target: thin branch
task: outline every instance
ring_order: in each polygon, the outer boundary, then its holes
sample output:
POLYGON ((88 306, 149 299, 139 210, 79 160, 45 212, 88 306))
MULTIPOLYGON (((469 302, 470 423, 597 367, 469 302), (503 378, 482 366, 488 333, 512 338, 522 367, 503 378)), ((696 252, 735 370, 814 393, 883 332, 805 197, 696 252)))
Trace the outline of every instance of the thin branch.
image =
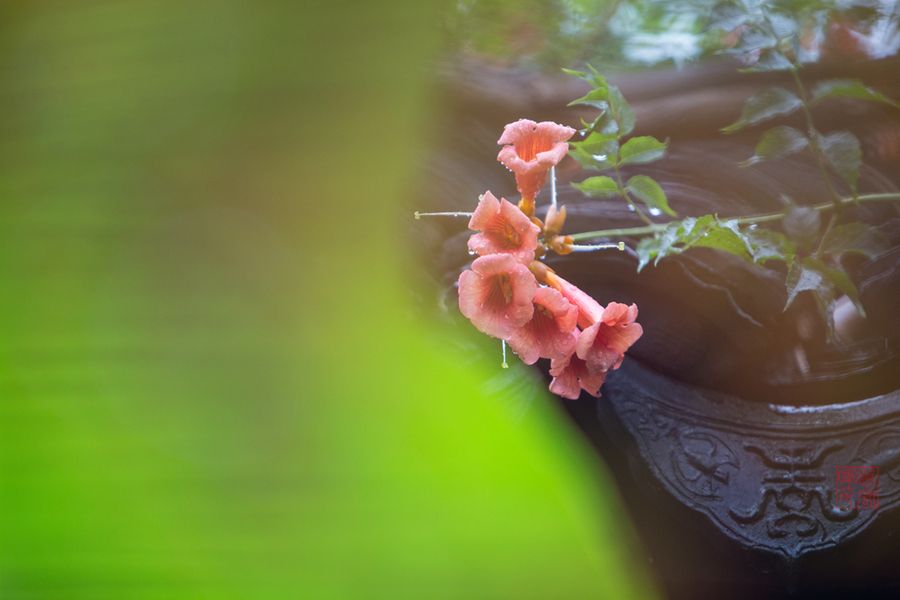
MULTIPOLYGON (((570 235, 573 241, 586 240, 597 238, 620 237, 639 237, 656 233, 665 229, 669 223, 659 223, 640 227, 609 229, 578 233, 570 235)), ((900 201, 900 193, 881 193, 877 194, 860 195, 856 199, 849 197, 839 198, 839 205, 843 206, 857 202, 900 201)), ((787 215, 786 211, 734 218, 739 224, 745 225, 779 221, 787 215)), ((829 202, 810 206, 813 210, 824 211, 834 209, 836 203, 829 202)))

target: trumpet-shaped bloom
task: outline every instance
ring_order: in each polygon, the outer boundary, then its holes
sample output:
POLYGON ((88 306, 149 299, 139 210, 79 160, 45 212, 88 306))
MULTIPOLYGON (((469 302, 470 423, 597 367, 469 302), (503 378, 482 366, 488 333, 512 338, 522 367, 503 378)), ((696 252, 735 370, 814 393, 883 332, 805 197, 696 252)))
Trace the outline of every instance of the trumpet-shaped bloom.
POLYGON ((531 319, 513 332, 508 341, 510 346, 525 364, 533 364, 540 358, 559 358, 572 354, 577 338, 576 329, 578 310, 557 291, 551 288, 542 287, 537 290, 533 299, 534 311, 531 319))
POLYGON ((606 377, 606 372, 590 372, 586 362, 573 353, 563 358, 551 360, 550 374, 553 378, 549 387, 551 392, 564 398, 572 400, 578 399, 582 389, 595 397, 600 397, 600 389, 606 377))
POLYGON ((602 306, 588 294, 573 284, 559 276, 554 272, 546 272, 544 276, 546 283, 556 289, 572 304, 578 308, 578 325, 583 328, 587 328, 599 321, 602 317, 604 310, 602 306))
POLYGON ((526 119, 522 119, 506 126, 497 144, 505 145, 498 154, 498 160, 515 174, 517 187, 524 199, 534 199, 546 180, 547 172, 564 158, 568 151, 568 141, 575 133, 575 129, 548 121, 539 123, 526 119))
POLYGON ((639 309, 634 303, 629 306, 619 303, 611 302, 604 310, 599 320, 581 333, 576 344, 576 355, 586 362, 588 368, 592 373, 603 372, 620 367, 627 349, 640 338, 643 332, 641 325, 635 322, 639 309))
POLYGON ((461 312, 482 332, 495 337, 506 339, 518 328, 522 326, 532 318, 534 311, 533 299, 537 290, 537 282, 530 270, 508 254, 492 254, 475 259, 470 270, 463 271, 459 278, 459 307, 461 312))
POLYGON ((540 229, 517 207, 504 199, 499 200, 488 191, 482 195, 476 209, 469 222, 469 229, 479 232, 471 236, 468 242, 469 249, 482 256, 497 253, 509 254, 526 265, 534 259, 540 229))

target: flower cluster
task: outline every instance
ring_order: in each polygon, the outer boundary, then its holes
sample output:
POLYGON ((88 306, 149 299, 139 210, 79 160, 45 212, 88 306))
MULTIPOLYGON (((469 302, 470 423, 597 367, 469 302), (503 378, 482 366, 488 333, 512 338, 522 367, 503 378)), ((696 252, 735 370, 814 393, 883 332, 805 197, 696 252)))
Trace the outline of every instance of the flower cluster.
POLYGON ((582 290, 560 277, 540 260, 549 249, 564 255, 573 249, 571 239, 561 235, 565 220, 565 208, 550 207, 544 222, 534 216, 534 201, 550 170, 565 157, 574 130, 554 123, 521 120, 506 126, 499 143, 504 145, 497 159, 514 172, 522 199, 518 207, 505 199, 498 199, 489 191, 482 195, 468 225, 474 232, 468 243, 469 250, 478 255, 469 269, 462 272, 458 282, 460 311, 483 333, 504 340, 525 364, 533 364, 542 358, 551 360, 551 391, 567 399, 577 399, 582 389, 597 397, 608 372, 619 367, 627 350, 643 333, 637 321, 638 306, 611 303, 604 308, 582 290))

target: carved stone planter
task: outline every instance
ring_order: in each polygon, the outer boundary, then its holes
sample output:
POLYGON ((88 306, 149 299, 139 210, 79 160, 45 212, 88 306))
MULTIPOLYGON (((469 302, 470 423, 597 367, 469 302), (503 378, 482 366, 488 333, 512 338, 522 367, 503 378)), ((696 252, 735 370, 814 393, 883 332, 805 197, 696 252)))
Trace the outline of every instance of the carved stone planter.
POLYGON ((604 398, 633 437, 642 457, 655 477, 678 500, 709 518, 723 534, 746 546, 793 557, 839 544, 877 522, 878 515, 900 505, 900 391, 850 404, 800 408, 750 403, 723 394, 701 393, 643 368, 636 361, 626 361, 621 370, 610 377, 604 389, 604 398), (876 503, 868 507, 840 508, 835 498, 837 466, 864 465, 880 467, 880 487, 876 503))

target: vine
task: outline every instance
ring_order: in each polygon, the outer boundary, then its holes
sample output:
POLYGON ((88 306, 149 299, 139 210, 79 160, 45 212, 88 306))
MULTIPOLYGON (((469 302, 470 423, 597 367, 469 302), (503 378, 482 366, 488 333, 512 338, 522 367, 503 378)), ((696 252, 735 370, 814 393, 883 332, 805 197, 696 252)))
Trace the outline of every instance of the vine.
POLYGON ((866 316, 857 288, 841 264, 843 255, 856 253, 871 259, 888 250, 888 242, 876 229, 857 222, 842 222, 843 208, 850 204, 900 200, 900 194, 859 194, 858 187, 862 158, 860 142, 850 131, 821 132, 814 121, 813 108, 834 98, 848 98, 900 108, 900 104, 856 79, 821 80, 809 92, 800 74, 803 66, 797 29, 784 26, 786 17, 772 14, 766 3, 736 2, 737 18, 731 12, 729 26, 741 36, 730 52, 738 55, 750 71, 785 71, 791 74, 794 90, 778 87, 768 87, 747 99, 738 120, 721 130, 725 135, 801 111, 806 131, 782 124, 763 131, 752 156, 740 164, 746 167, 807 151, 812 154, 830 198, 827 202, 805 207, 790 203, 784 212, 721 218, 715 213, 655 224, 633 200, 638 199, 651 214, 677 216, 659 183, 644 175, 636 175, 623 185, 619 167, 658 160, 664 156, 668 143, 646 135, 621 141, 634 127, 634 115, 620 91, 590 66, 588 71, 564 70, 590 84, 591 91, 571 104, 596 107, 600 114, 591 122, 582 122, 582 140, 572 143, 571 155, 587 170, 612 171, 613 176, 594 176, 572 186, 591 197, 621 197, 647 225, 640 227, 613 229, 571 234, 573 241, 615 237, 637 237, 638 272, 650 264, 692 248, 705 247, 727 252, 759 265, 780 261, 786 265, 786 311, 801 292, 811 292, 825 321, 832 328, 832 306, 841 294, 848 297, 861 315, 866 316), (784 233, 758 225, 780 221, 784 233), (824 227, 820 215, 830 213, 824 227), (842 184, 848 191, 844 195, 837 190, 842 184))

